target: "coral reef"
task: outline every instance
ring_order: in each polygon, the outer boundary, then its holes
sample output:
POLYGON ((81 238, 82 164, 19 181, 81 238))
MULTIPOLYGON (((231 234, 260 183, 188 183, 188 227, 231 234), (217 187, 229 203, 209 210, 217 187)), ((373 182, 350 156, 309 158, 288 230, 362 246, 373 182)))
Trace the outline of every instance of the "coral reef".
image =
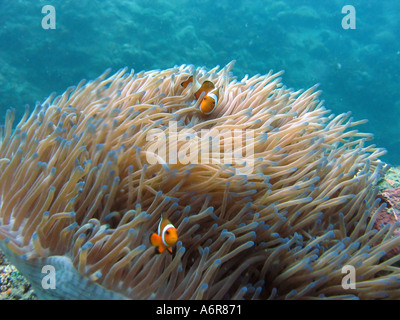
POLYGON ((400 186, 400 168, 398 167, 392 167, 387 170, 384 179, 381 180, 378 185, 381 191, 385 189, 399 188, 400 186))
MULTIPOLYGON (((12 131, 13 111, 7 113, 0 151, 0 219, 0 245, 8 257, 29 280, 39 298, 69 299, 220 299, 399 298, 397 262, 400 257, 385 258, 385 253, 399 246, 400 239, 393 236, 393 229, 388 225, 379 230, 373 228, 378 213, 381 208, 377 185, 386 170, 379 158, 385 151, 367 143, 373 136, 352 129, 364 121, 355 121, 347 114, 334 115, 324 107, 315 88, 295 92, 282 85, 278 73, 238 80, 231 74, 232 63, 219 71, 183 65, 169 69, 135 73, 124 69, 109 77, 105 74, 93 81, 80 83, 59 96, 50 96, 31 113, 27 110, 24 117, 12 131), (149 155, 155 156, 154 141, 147 139, 153 129, 172 139, 158 140, 157 148, 190 150, 189 141, 197 141, 204 129, 222 132, 252 131, 254 138, 249 142, 242 136, 235 136, 235 154, 246 155, 246 162, 227 162, 213 156, 212 161, 194 163, 194 158, 168 156, 168 161, 149 163, 149 155), (208 117, 198 111, 199 100, 193 100, 194 86, 180 86, 191 74, 198 82, 211 81, 220 89, 218 108, 208 117), (179 239, 172 255, 167 252, 156 254, 149 242, 149 235, 155 231, 162 214, 178 228, 179 239), (52 265, 57 271, 57 290, 46 289, 41 286, 43 265, 52 265), (353 265, 356 270, 357 288, 347 290, 341 286, 343 265, 353 265), (252 172, 242 173, 251 159, 247 158, 248 143, 254 148, 252 172), (173 140, 169 131, 172 122, 179 132, 186 132, 184 139, 173 140)), ((227 136, 212 141, 212 148, 224 154, 231 150, 227 136)))
POLYGON ((33 291, 30 284, 26 280, 13 265, 10 265, 2 252, 0 252, 0 300, 35 300, 36 296, 33 291))

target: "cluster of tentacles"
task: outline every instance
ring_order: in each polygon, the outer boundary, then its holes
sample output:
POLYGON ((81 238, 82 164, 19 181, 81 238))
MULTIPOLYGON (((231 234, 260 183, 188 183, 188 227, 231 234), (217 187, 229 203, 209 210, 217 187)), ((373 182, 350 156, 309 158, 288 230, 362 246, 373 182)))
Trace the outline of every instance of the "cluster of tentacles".
POLYGON ((88 83, 82 82, 59 96, 51 96, 31 113, 27 110, 23 119, 13 129, 13 112, 9 111, 2 134, 0 152, 0 236, 2 247, 32 283, 41 298, 227 299, 340 298, 393 298, 400 297, 398 257, 386 258, 385 253, 400 245, 400 240, 393 236, 393 226, 388 225, 379 231, 373 228, 379 204, 376 185, 386 168, 377 158, 385 151, 368 145, 371 135, 352 130, 356 124, 347 113, 335 116, 322 105, 314 88, 298 93, 281 85, 279 73, 236 80, 231 73, 230 64, 219 71, 185 65, 165 70, 135 73, 124 69, 109 77, 105 74, 88 83), (215 156, 208 161, 193 155, 177 159, 170 156, 169 150, 189 151, 205 129, 229 134, 211 143, 221 156, 231 151, 229 132, 252 132, 251 143, 243 136, 235 136, 235 154, 244 155, 250 143, 252 152, 252 170, 241 173, 249 160, 227 162, 215 156), (221 89, 217 109, 206 117, 198 111, 199 102, 193 99, 193 87, 181 85, 190 75, 200 82, 209 80, 221 89), (156 254, 148 236, 156 230, 162 214, 178 228, 179 239, 173 253, 156 254), (56 291, 40 288, 41 266, 52 263, 69 281, 59 278, 56 291), (344 265, 353 265, 356 271, 356 289, 345 289, 342 285, 344 265), (154 145, 158 151, 167 150, 167 158, 150 164, 148 156, 155 156, 154 145), (168 139, 172 125, 177 132, 188 132, 185 138, 168 139), (155 130, 165 136, 158 143, 147 138, 155 130))

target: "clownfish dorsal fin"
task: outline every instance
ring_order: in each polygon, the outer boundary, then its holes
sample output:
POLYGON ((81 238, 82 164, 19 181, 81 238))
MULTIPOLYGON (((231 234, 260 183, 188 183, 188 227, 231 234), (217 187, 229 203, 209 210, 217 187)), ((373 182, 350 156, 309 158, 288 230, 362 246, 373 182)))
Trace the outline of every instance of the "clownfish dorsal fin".
POLYGON ((157 232, 160 237, 163 230, 166 225, 171 224, 171 222, 163 215, 165 214, 162 214, 158 227, 158 232, 157 232))
POLYGON ((163 220, 163 215, 162 215, 159 222, 157 230, 157 233, 160 237, 162 230, 163 226, 162 228, 163 220))

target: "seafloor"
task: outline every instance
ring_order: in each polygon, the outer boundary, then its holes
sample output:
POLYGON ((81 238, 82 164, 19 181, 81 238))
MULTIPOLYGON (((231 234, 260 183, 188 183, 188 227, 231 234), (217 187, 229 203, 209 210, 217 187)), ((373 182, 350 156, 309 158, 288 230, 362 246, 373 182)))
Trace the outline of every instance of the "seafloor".
POLYGON ((30 284, 21 274, 16 268, 15 266, 10 264, 4 255, 0 250, 0 300, 38 300, 30 284))

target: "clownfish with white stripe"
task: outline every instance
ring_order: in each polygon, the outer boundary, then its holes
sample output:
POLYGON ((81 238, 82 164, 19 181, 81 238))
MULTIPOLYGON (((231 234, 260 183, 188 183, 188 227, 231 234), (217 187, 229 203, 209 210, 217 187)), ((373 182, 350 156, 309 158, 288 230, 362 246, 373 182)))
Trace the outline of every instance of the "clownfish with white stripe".
POLYGON ((204 91, 205 95, 205 96, 216 87, 215 86, 211 81, 205 80, 207 81, 204 81, 200 88, 196 91, 195 95, 196 99, 199 99, 200 96, 204 91))
POLYGON ((212 113, 215 109, 218 103, 219 95, 219 89, 217 88, 206 94, 202 101, 200 105, 200 109, 203 114, 208 115, 212 113))
POLYGON ((156 252, 161 253, 167 249, 172 254, 172 248, 176 243, 178 239, 177 229, 172 225, 170 221, 162 216, 159 223, 157 233, 153 233, 150 237, 150 241, 152 245, 156 247, 156 252))
MULTIPOLYGON (((196 90, 195 94, 195 98, 198 100, 204 91, 204 97, 200 104, 200 111, 205 115, 210 115, 214 111, 217 106, 219 97, 219 89, 214 86, 213 82, 206 80, 201 86, 197 81, 194 85, 194 89, 196 90)), ((189 84, 193 83, 193 76, 190 76, 188 79, 181 83, 181 87, 188 88, 189 84)))
MULTIPOLYGON (((197 79, 193 85, 193 90, 195 90, 194 97, 195 95, 196 100, 199 99, 200 96, 204 91, 205 95, 205 96, 216 87, 215 86, 212 81, 207 80, 202 83, 202 85, 200 85, 197 79)), ((188 79, 181 83, 182 88, 186 88, 190 85, 189 84, 193 83, 194 79, 193 75, 192 77, 191 75, 188 79)))

